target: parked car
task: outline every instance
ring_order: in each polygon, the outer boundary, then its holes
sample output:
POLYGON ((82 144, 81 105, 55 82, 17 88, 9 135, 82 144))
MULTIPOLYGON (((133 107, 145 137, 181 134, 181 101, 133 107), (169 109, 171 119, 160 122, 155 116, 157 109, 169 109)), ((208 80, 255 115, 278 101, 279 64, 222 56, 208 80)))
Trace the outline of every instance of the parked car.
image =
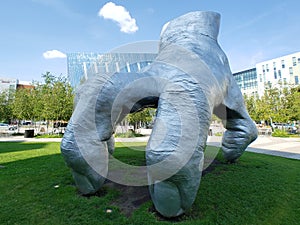
POLYGON ((0 128, 9 128, 9 125, 5 123, 0 123, 0 128))
POLYGON ((31 125, 31 121, 23 121, 21 124, 26 126, 27 125, 31 125))
POLYGON ((54 122, 53 127, 54 128, 67 127, 68 123, 69 122, 64 122, 58 121, 60 122, 54 122))
POLYGON ((17 125, 9 125, 9 128, 7 128, 11 131, 17 130, 17 125))
POLYGON ((271 125, 272 129, 276 129, 287 130, 291 129, 293 127, 289 124, 285 123, 272 123, 271 125))
POLYGON ((15 125, 11 125, 4 123, 0 123, 0 128, 5 129, 9 129, 7 130, 13 131, 17 129, 17 126, 15 125))

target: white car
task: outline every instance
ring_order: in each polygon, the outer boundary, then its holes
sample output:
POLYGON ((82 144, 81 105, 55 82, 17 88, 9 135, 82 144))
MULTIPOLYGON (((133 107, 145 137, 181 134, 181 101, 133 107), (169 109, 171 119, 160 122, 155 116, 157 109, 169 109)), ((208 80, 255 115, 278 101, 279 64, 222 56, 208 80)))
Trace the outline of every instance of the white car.
POLYGON ((11 125, 4 123, 0 123, 0 129, 5 129, 12 130, 12 131, 17 129, 17 126, 15 125, 11 125))
POLYGON ((5 123, 0 123, 0 129, 3 129, 1 130, 6 129, 4 130, 9 129, 9 125, 5 123))

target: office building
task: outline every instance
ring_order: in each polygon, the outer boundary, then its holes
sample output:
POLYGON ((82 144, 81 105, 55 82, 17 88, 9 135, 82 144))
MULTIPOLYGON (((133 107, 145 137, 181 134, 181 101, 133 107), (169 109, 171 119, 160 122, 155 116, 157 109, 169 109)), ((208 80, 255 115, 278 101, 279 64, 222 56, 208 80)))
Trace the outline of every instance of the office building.
POLYGON ((245 70, 237 73, 234 73, 233 75, 242 93, 248 96, 253 95, 253 96, 257 94, 258 94, 258 85, 256 68, 252 68, 252 69, 245 70))
POLYGON ((270 86, 280 88, 284 87, 288 85, 299 85, 300 67, 300 52, 296 53, 269 60, 256 64, 256 69, 258 77, 258 92, 259 96, 262 96, 266 87, 270 86))
POLYGON ((263 96, 265 89, 269 87, 283 88, 292 85, 299 85, 300 71, 300 52, 295 53, 287 55, 269 60, 257 63, 255 68, 250 69, 235 73, 233 75, 239 86, 241 90, 242 94, 251 95, 255 96, 258 95, 259 97, 263 96))
POLYGON ((143 68, 148 65, 156 58, 157 54, 151 53, 108 53, 104 54, 94 53, 71 53, 67 54, 67 58, 68 76, 71 86, 76 89, 77 86, 82 83, 89 78, 92 74, 105 74, 119 72, 139 72, 143 68))

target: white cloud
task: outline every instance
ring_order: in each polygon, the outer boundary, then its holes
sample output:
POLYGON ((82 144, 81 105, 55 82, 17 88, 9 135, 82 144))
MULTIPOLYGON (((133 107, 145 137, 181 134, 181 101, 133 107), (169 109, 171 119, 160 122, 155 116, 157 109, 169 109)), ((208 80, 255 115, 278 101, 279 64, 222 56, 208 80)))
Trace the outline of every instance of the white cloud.
POLYGON ((122 6, 116 4, 112 2, 109 2, 103 6, 99 11, 98 16, 102 17, 105 19, 109 19, 114 21, 121 27, 120 31, 126 33, 134 33, 138 30, 138 26, 136 24, 136 20, 133 18, 131 16, 127 9, 122 6))
POLYGON ((43 57, 46 59, 50 59, 61 58, 66 58, 66 54, 63 53, 57 50, 49 50, 51 51, 47 51, 43 53, 43 57))

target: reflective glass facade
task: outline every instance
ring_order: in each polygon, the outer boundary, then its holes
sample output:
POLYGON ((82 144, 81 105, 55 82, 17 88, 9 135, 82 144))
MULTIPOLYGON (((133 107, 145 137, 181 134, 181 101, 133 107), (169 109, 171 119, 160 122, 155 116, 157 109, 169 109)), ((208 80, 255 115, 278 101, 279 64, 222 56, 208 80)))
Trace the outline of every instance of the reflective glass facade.
POLYGON ((138 72, 144 67, 148 65, 156 58, 157 54, 149 53, 108 53, 104 54, 94 53, 71 53, 67 55, 68 77, 72 87, 76 88, 77 86, 89 78, 89 74, 103 74, 119 72, 138 72))
POLYGON ((233 75, 240 89, 243 94, 253 94, 251 95, 257 94, 258 84, 258 82, 256 68, 252 68, 254 69, 251 69, 232 74, 233 75))

